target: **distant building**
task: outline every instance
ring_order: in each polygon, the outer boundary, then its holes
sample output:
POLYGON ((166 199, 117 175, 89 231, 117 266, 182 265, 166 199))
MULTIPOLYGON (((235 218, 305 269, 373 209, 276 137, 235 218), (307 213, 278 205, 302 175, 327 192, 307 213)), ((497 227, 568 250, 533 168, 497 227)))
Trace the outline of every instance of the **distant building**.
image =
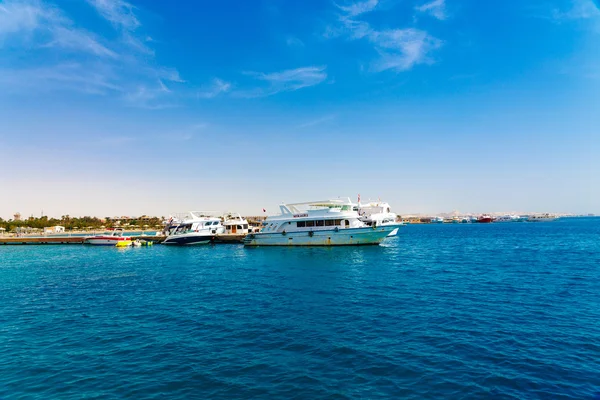
POLYGON ((65 227, 61 226, 56 226, 52 227, 45 227, 43 232, 45 233, 43 234, 49 234, 64 233, 65 231, 65 227))
POLYGON ((13 220, 16 221, 21 221, 21 214, 18 212, 14 214, 14 216, 13 220))

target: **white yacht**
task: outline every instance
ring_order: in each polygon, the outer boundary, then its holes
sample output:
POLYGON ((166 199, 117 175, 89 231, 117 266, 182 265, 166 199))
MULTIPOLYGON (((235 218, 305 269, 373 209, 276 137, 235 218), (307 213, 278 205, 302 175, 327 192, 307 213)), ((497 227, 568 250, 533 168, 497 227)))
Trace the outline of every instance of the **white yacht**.
POLYGON ((495 219, 494 220, 493 222, 497 223, 516 222, 520 222, 521 220, 521 218, 517 215, 507 215, 500 216, 495 219))
MULTIPOLYGON (((392 212, 389 203, 377 201, 378 202, 371 202, 364 204, 360 203, 354 208, 359 214, 359 219, 369 226, 376 226, 393 225, 397 226, 403 223, 396 223, 398 216, 392 212)), ((388 236, 396 236, 399 228, 396 227, 388 236)))
POLYGON ((558 216, 556 215, 546 213, 544 214, 531 215, 527 220, 529 222, 549 222, 554 221, 558 219, 558 216))
POLYGON ((244 240, 245 246, 325 246, 348 245, 372 245, 379 244, 394 230, 398 228, 399 224, 394 224, 379 226, 368 226, 363 222, 350 199, 344 200, 340 199, 280 205, 281 214, 276 216, 269 216, 263 223, 263 227, 259 233, 249 233, 244 240))
POLYGON ((212 216, 207 212, 192 211, 183 217, 179 216, 171 219, 169 224, 165 229, 167 237, 162 243, 168 245, 187 245, 206 244, 212 242, 218 234, 224 233, 225 229, 221 222, 220 218, 212 216))

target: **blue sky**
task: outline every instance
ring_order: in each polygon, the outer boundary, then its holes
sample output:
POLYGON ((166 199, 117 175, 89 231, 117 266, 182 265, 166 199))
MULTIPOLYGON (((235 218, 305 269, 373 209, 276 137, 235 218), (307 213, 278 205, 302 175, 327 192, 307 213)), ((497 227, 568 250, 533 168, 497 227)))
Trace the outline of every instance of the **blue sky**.
POLYGON ((261 1, 180 2, 103 0, 0 0, 0 216, 7 218, 17 211, 25 215, 115 215, 164 214, 191 209, 238 210, 246 214, 260 214, 263 207, 273 213, 281 201, 293 202, 343 196, 386 199, 398 213, 529 211, 600 213, 600 5, 592 0, 544 0, 493 2, 469 0, 261 1))

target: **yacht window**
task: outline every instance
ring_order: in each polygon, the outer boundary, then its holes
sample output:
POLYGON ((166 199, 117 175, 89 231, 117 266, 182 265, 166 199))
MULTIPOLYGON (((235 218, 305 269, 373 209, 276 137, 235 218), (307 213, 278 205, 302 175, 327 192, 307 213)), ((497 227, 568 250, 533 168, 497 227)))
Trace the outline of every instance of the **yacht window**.
POLYGON ((340 219, 336 219, 335 221, 335 225, 338 226, 342 225, 341 224, 341 220, 340 219))
POLYGON ((334 226, 335 221, 333 220, 327 219, 329 220, 325 220, 325 226, 334 226))
POLYGON ((243 229, 248 229, 248 224, 241 225, 243 226, 243 229))
POLYGON ((306 221, 306 227, 314 227, 315 225, 315 221, 306 221))
POLYGON ((319 227, 320 226, 324 226, 325 224, 324 225, 324 220, 318 220, 316 221, 315 222, 315 226, 319 227))
POLYGON ((306 227, 306 222, 304 221, 297 221, 297 223, 296 223, 298 228, 302 227, 306 227))
POLYGON ((241 225, 237 225, 237 229, 242 229, 242 226, 241 225))

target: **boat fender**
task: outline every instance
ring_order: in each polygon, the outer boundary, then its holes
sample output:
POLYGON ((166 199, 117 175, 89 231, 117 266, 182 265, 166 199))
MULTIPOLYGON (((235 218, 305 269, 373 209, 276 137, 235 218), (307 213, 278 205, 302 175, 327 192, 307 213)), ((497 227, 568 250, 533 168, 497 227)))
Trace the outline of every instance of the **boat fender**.
POLYGON ((339 227, 335 227, 334 231, 337 232, 339 232, 339 227))
POLYGON ((284 229, 282 232, 283 237, 284 236, 286 235, 286 231, 284 229))
POLYGON ((315 234, 314 233, 313 231, 309 231, 308 233, 309 237, 311 237, 315 234))

